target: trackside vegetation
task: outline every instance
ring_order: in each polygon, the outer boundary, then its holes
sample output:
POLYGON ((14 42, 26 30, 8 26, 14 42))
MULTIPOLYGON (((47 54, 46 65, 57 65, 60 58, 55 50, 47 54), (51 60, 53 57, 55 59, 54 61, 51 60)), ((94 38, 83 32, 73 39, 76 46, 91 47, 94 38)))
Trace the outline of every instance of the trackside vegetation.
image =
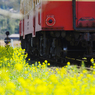
MULTIPOLYGON (((50 64, 46 59, 42 64, 40 61, 38 61, 31 65, 30 66, 26 60, 27 54, 23 53, 26 51, 20 48, 14 48, 14 49, 11 47, 0 47, 0 95, 95 95, 95 65, 94 60, 92 57, 91 61, 93 65, 90 68, 93 70, 87 71, 84 65, 80 66, 82 67, 78 69, 76 65, 72 66, 71 64, 70 66, 70 62, 67 62, 67 65, 61 68, 54 67, 56 68, 54 69, 49 68, 50 64)), ((30 59, 27 60, 30 61, 30 59)))

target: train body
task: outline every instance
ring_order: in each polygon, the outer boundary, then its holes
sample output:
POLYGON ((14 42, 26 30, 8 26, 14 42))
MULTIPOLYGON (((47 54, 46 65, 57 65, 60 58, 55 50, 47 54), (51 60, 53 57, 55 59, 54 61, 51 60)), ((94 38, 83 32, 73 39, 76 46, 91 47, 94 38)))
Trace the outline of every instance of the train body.
MULTIPOLYGON (((21 20, 20 21, 19 27, 19 31, 21 42, 22 48, 25 48, 26 52, 27 52, 30 54, 39 55, 37 56, 42 56, 50 58, 57 59, 63 58, 71 54, 71 52, 79 53, 81 52, 79 51, 83 51, 82 54, 84 56, 93 56, 95 37, 95 0, 21 0, 21 12, 24 16, 25 17, 21 20)), ((80 54, 77 56, 82 55, 80 54)))

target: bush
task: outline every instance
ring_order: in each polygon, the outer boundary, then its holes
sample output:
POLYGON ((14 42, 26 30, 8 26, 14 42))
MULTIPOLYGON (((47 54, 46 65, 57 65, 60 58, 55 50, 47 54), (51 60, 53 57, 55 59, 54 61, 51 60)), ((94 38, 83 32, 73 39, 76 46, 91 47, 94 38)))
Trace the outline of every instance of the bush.
MULTIPOLYGON (((1 66, 0 71, 0 95, 38 95, 76 95, 94 95, 95 93, 95 71, 93 67, 94 67, 95 67, 94 64, 91 68, 91 69, 93 68, 93 71, 88 71, 82 66, 81 68, 77 69, 77 66, 71 66, 69 61, 67 64, 67 65, 61 68, 54 67, 56 68, 53 69, 47 67, 50 66, 50 63, 46 62, 48 61, 46 60, 42 63, 40 63, 40 61, 34 63, 36 64, 28 65, 28 63, 25 59, 27 57, 27 53, 25 56, 24 52, 25 50, 20 49, 22 48, 14 48, 8 47, 10 48, 0 47, 0 62, 1 66)), ((30 60, 29 58, 28 60, 30 60)))

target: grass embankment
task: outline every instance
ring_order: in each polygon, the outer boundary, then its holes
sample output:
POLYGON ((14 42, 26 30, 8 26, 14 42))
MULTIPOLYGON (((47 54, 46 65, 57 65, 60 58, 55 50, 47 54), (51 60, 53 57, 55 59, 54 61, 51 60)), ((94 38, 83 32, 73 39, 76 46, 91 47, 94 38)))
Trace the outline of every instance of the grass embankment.
MULTIPOLYGON (((21 41, 15 40, 14 39, 13 44, 14 47, 21 47, 21 43, 20 45, 21 41)), ((6 46, 5 42, 3 41, 5 40, 0 40, 0 46, 6 46)), ((10 43, 8 44, 11 46, 13 45, 10 43)))
MULTIPOLYGON (((24 54, 24 50, 23 50, 20 48, 14 48, 8 47, 10 48, 0 47, 0 95, 95 95, 95 70, 91 71, 87 71, 83 65, 80 69, 75 68, 77 67, 75 66, 71 67, 70 62, 67 63, 67 65, 59 69, 60 68, 56 68, 56 70, 52 70, 46 66, 50 66, 50 62, 49 64, 46 59, 42 64, 39 62, 34 63, 36 64, 28 65, 28 64, 25 59, 27 57, 27 53, 25 56, 24 54)), ((93 66, 90 68, 95 68, 94 60, 92 58, 93 66)), ((29 58, 28 60, 30 60, 29 58)))

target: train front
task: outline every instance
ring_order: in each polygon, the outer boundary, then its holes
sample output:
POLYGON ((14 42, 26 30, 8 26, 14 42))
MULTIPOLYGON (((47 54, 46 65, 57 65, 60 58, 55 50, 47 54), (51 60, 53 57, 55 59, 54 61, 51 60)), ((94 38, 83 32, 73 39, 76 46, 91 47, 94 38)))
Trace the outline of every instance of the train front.
POLYGON ((59 52, 64 51, 62 52, 68 51, 68 54, 73 51, 73 53, 76 52, 74 53, 78 52, 78 54, 82 51, 83 56, 88 57, 92 57, 94 56, 93 52, 95 47, 94 45, 95 41, 95 0, 47 0, 43 0, 42 9, 42 30, 44 31, 48 31, 53 39, 52 44, 56 42, 56 44, 51 46, 50 48, 52 48, 51 50, 52 54, 55 46, 56 56, 63 54, 61 52, 59 55, 59 52), (60 49, 62 50, 59 50, 60 49))

